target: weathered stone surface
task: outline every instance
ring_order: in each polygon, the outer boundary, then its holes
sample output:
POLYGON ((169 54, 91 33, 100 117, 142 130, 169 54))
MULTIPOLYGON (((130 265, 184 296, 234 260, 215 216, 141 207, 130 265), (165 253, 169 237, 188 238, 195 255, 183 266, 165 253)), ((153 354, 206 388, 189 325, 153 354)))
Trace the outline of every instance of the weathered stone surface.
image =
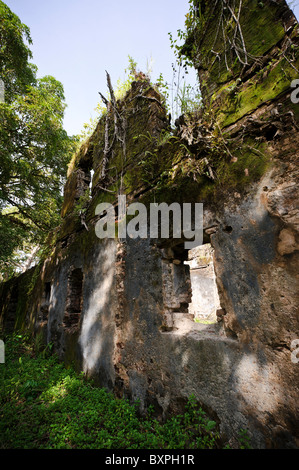
MULTIPOLYGON (((78 368, 118 395, 140 400, 141 411, 145 411, 150 403, 161 417, 180 410, 191 393, 216 420, 232 446, 236 446, 240 428, 247 429, 255 448, 298 448, 298 390, 299 364, 291 362, 291 342, 299 336, 298 313, 298 145, 298 113, 290 100, 289 84, 295 69, 278 53, 291 40, 294 45, 294 67, 298 61, 297 47, 298 39, 297 25, 284 1, 262 2, 266 9, 256 15, 257 1, 246 0, 240 18, 249 52, 260 55, 260 61, 250 60, 235 95, 230 88, 241 69, 237 60, 230 76, 222 59, 220 73, 208 48, 213 34, 202 35, 206 31, 199 26, 186 42, 196 47, 195 64, 201 76, 205 107, 192 115, 182 117, 171 139, 163 143, 158 139, 162 132, 169 131, 167 116, 158 93, 147 81, 136 81, 123 101, 118 104, 127 145, 117 138, 107 162, 105 178, 101 178, 105 144, 105 119, 101 119, 94 134, 82 148, 72 163, 65 191, 64 216, 51 257, 32 271, 1 285, 1 323, 10 330, 15 326, 44 332, 46 340, 53 343, 62 360, 76 363, 78 368), (220 305, 216 313, 218 320, 212 325, 196 323, 188 311, 191 295, 190 272, 184 262, 188 259, 188 251, 184 249, 184 238, 156 239, 144 238, 98 239, 94 231, 99 218, 94 211, 99 202, 111 202, 117 210, 119 192, 127 195, 127 202, 143 202, 147 208, 154 202, 204 202, 204 244, 211 243, 220 305), (92 197, 85 207, 85 226, 76 213, 76 204, 85 191, 90 169, 94 169, 92 197), (277 81, 277 74, 282 66, 290 78, 277 81), (270 9, 277 21, 274 27, 268 16, 270 9), (83 275, 72 282, 73 270, 83 275)), ((215 3, 202 2, 206 7, 202 23, 213 32, 217 27, 218 16, 209 14, 215 3)), ((110 143, 115 132, 111 115, 109 131, 110 143)), ((219 43, 221 55, 225 45, 219 43)))
POLYGON ((279 236, 279 240, 277 248, 279 254, 283 256, 283 255, 290 254, 299 249, 299 245, 296 241, 296 236, 295 232, 290 229, 284 229, 280 232, 279 236))

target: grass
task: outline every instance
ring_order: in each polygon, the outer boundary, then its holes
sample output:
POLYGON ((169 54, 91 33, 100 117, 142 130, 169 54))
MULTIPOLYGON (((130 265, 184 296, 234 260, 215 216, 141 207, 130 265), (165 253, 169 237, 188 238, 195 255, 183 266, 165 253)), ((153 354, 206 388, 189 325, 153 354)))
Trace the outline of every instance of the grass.
POLYGON ((196 318, 195 317, 194 322, 201 324, 205 324, 208 325, 217 324, 217 320, 208 320, 200 318, 196 318))
POLYGON ((5 364, 0 364, 0 385, 1 389, 0 408, 0 449, 159 449, 211 449, 220 447, 220 438, 215 422, 209 419, 195 401, 194 397, 190 397, 184 413, 170 418, 162 424, 151 415, 151 408, 145 419, 138 416, 137 407, 124 399, 118 399, 103 389, 94 386, 93 382, 84 378, 83 374, 78 374, 71 368, 66 369, 51 352, 49 347, 39 352, 40 345, 33 346, 24 336, 15 334, 5 339, 5 364))

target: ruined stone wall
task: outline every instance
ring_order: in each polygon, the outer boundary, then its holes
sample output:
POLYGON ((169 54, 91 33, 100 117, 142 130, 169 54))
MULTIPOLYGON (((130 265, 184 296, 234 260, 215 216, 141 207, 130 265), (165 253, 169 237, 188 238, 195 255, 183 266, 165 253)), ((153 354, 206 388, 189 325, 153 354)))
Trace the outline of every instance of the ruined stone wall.
MULTIPOLYGON (((290 99, 292 79, 298 75, 298 25, 283 1, 264 1, 262 7, 254 0, 243 1, 242 11, 234 10, 242 29, 248 64, 242 64, 245 60, 244 48, 229 56, 226 42, 216 35, 221 19, 227 27, 226 38, 235 37, 234 19, 223 6, 224 2, 201 2, 201 17, 191 31, 185 47, 199 73, 205 106, 194 113, 180 118, 175 130, 171 130, 160 93, 145 79, 135 81, 124 99, 108 109, 93 134, 81 148, 70 165, 60 226, 52 242, 53 253, 37 267, 1 286, 2 324, 9 330, 15 327, 43 333, 46 342, 52 342, 61 359, 71 362, 118 395, 140 400, 141 412, 151 404, 161 417, 180 410, 192 393, 217 422, 221 431, 234 447, 240 428, 247 429, 254 448, 283 448, 298 447, 298 364, 291 361, 291 342, 299 337, 297 305, 298 287, 298 107, 290 99), (152 203, 204 203, 204 243, 211 243, 214 253, 214 265, 221 309, 214 324, 195 323, 188 310, 191 294, 184 238, 98 239, 95 228, 100 216, 95 213, 100 202, 113 203, 117 214, 119 193, 127 195, 127 203, 142 202, 147 208, 152 203), (87 195, 93 169, 91 196, 87 195)), ((243 43, 238 29, 238 44, 243 43)))

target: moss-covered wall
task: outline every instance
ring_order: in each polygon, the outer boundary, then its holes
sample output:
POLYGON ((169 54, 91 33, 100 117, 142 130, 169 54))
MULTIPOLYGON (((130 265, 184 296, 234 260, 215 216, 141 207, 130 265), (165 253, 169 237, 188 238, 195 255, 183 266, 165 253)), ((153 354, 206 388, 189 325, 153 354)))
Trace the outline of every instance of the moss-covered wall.
POLYGON ((226 127, 263 104, 285 92, 290 88, 290 82, 298 76, 298 27, 296 19, 284 0, 275 2, 268 0, 261 2, 257 0, 245 0, 241 2, 228 1, 211 2, 200 1, 202 12, 190 26, 189 36, 183 49, 183 53, 191 59, 198 71, 204 103, 209 110, 213 109, 217 116, 217 120, 221 127, 226 127))
POLYGON ((290 99, 290 85, 298 67, 298 28, 294 18, 284 2, 244 0, 239 11, 240 2, 226 1, 227 6, 236 5, 234 10, 224 9, 224 2, 200 1, 201 13, 186 42, 185 52, 194 62, 200 76, 204 105, 195 112, 180 117, 174 129, 170 127, 162 98, 155 87, 147 79, 137 80, 124 98, 111 106, 100 120, 94 133, 82 146, 71 162, 66 185, 61 225, 53 235, 48 258, 32 270, 0 286, 1 322, 4 327, 43 332, 46 342, 52 342, 61 358, 93 376, 101 386, 140 401, 142 412, 152 403, 161 417, 177 410, 190 394, 194 394, 199 402, 214 415, 233 446, 241 426, 248 429, 255 447, 296 447, 299 441, 296 414, 298 367, 290 362, 290 343, 299 333, 295 302, 299 242, 298 235, 298 107, 290 99), (204 203, 204 240, 212 243, 222 315, 217 326, 197 325, 188 318, 182 320, 184 328, 180 330, 174 312, 171 329, 166 316, 162 262, 173 262, 165 256, 165 250, 181 250, 183 240, 117 239, 99 240, 94 229, 98 219, 94 212, 99 202, 110 202, 117 208, 119 193, 126 194, 128 203, 139 201, 149 208, 150 202, 204 203), (75 270, 82 270, 82 300, 77 324, 65 325, 65 314, 69 300, 70 274, 75 270), (237 52, 226 47, 234 38, 239 47, 237 52), (94 173, 89 191, 91 169, 94 173), (244 66, 245 48, 248 64, 244 66))

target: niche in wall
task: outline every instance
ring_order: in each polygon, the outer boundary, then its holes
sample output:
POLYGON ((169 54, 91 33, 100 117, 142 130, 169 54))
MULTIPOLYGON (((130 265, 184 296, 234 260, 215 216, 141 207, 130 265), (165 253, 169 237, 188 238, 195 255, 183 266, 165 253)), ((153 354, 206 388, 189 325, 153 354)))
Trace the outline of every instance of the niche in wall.
POLYGON ((83 273, 81 268, 73 268, 70 272, 68 277, 67 298, 64 318, 63 322, 63 326, 68 329, 75 329, 79 328, 82 308, 83 296, 83 273))

